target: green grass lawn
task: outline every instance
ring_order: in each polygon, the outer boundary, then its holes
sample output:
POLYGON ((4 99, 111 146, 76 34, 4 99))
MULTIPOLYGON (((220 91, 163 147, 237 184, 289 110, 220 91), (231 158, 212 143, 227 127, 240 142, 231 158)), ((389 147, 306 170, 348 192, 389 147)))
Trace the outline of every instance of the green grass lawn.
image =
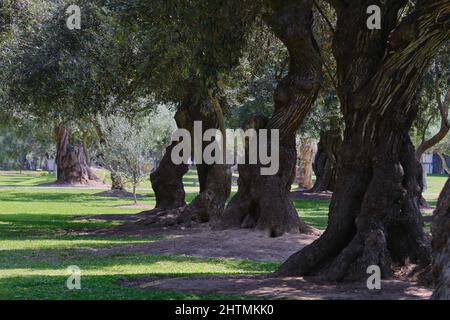
MULTIPOLYGON (((114 221, 102 222, 74 219, 79 216, 97 214, 133 214, 141 209, 119 208, 118 205, 131 204, 132 200, 127 198, 107 198, 94 196, 99 190, 72 188, 27 188, 32 186, 51 181, 55 177, 42 173, 38 174, 27 172, 10 174, 0 173, 0 185, 9 187, 0 188, 0 299, 172 299, 231 298, 218 295, 200 295, 183 293, 142 290, 121 286, 118 281, 129 277, 159 275, 176 276, 197 275, 258 273, 267 273, 276 269, 278 263, 268 263, 231 259, 217 259, 195 258, 183 256, 163 256, 143 254, 97 254, 95 249, 109 247, 118 245, 158 241, 158 238, 144 237, 96 237, 70 232, 97 227, 107 227, 119 223, 114 221), (70 290, 66 288, 67 273, 66 268, 71 265, 78 265, 82 271, 82 290, 70 290)), ((329 201, 296 200, 295 206, 304 221, 319 229, 326 228, 329 201)), ((429 179, 426 197, 430 202, 435 201, 447 177, 434 176, 429 179)), ((151 205, 155 203, 154 195, 150 191, 142 190, 148 196, 140 202, 151 205)), ((197 188, 195 173, 190 172, 188 178, 192 188, 197 188)), ((195 195, 195 191, 188 191, 186 200, 190 201, 195 195)))
POLYGON ((43 184, 48 183, 54 182, 56 180, 56 176, 45 172, 23 171, 21 174, 19 171, 10 171, 6 172, 4 171, 0 171, 0 186, 22 187, 27 186, 35 186, 43 184))
MULTIPOLYGON (((117 208, 118 205, 133 203, 129 198, 107 198, 94 196, 99 190, 72 188, 1 188, 0 193, 0 299, 161 299, 240 298, 217 295, 200 295, 172 292, 171 293, 127 288, 116 283, 121 279, 129 277, 159 275, 175 276, 225 274, 262 273, 274 271, 277 264, 231 259, 206 259, 181 256, 163 256, 140 254, 94 254, 94 249, 119 245, 157 241, 157 238, 128 237, 95 237, 82 235, 82 229, 112 226, 118 222, 96 222, 74 219, 79 216, 97 214, 130 214, 138 212, 142 209, 117 208), (78 265, 82 271, 82 290, 67 290, 66 283, 68 275, 66 269, 71 265, 78 265), (77 230, 81 235, 75 235, 70 230, 77 230)), ((42 180, 35 180, 37 176, 28 173, 21 175, 0 174, 0 183, 11 187, 18 186, 22 187, 40 184, 42 180)), ((152 193, 139 202, 150 205, 156 203, 152 193)), ((187 193, 188 202, 196 193, 187 193)))
MULTIPOLYGON (((0 186, 20 187, 37 186, 44 184, 51 183, 56 181, 56 175, 43 171, 38 172, 34 171, 0 171, 0 186)), ((199 185, 197 175, 195 169, 190 169, 183 178, 184 187, 187 192, 199 192, 199 185)), ((107 184, 111 184, 110 172, 104 169, 96 170, 96 175, 107 184)), ((137 188, 142 191, 152 191, 150 179, 148 177, 142 179, 137 188)), ((125 181, 125 185, 128 189, 132 189, 132 183, 125 181)), ((238 190, 234 185, 233 190, 238 190)))
POLYGON ((431 175, 427 177, 427 187, 424 193, 424 196, 431 206, 436 206, 437 200, 442 189, 446 182, 448 178, 447 176, 443 175, 431 175))

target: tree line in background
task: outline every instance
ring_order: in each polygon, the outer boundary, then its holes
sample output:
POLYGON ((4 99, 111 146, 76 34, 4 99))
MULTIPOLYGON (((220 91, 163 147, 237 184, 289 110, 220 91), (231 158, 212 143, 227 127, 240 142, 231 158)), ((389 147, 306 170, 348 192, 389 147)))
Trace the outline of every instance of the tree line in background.
MULTIPOLYGON (((176 127, 192 131, 194 121, 203 121, 203 129, 231 127, 278 129, 280 133, 280 171, 274 176, 259 175, 261 165, 239 165, 238 191, 226 205, 231 189, 231 171, 227 165, 196 165, 201 192, 186 206, 182 179, 188 170, 187 165, 171 163, 170 152, 178 142, 173 142, 157 157, 161 160, 150 176, 157 204, 147 224, 163 226, 196 222, 210 222, 217 228, 251 228, 263 230, 274 237, 290 232, 315 233, 313 229, 300 220, 290 198, 290 189, 295 177, 299 136, 306 145, 309 139, 319 139, 314 168, 317 179, 312 191, 333 190, 328 227, 318 240, 292 256, 277 271, 277 275, 318 275, 328 280, 341 281, 365 277, 367 265, 379 265, 384 276, 391 275, 394 267, 413 262, 421 272, 432 269, 438 285, 437 297, 449 297, 447 270, 450 264, 448 230, 438 226, 447 225, 450 218, 446 185, 438 203, 437 216, 440 225, 434 224, 433 261, 430 240, 424 230, 420 208, 423 186, 423 171, 419 161, 425 151, 449 152, 449 106, 450 0, 421 1, 391 0, 382 1, 298 0, 167 1, 115 0, 78 1, 82 11, 82 30, 69 30, 66 25, 68 1, 11 0, 1 3, 0 104, 2 117, 35 125, 43 122, 55 132, 56 158, 59 182, 87 182, 96 178, 90 171, 86 146, 76 147, 71 141, 89 125, 96 134, 105 165, 114 173, 122 161, 140 163, 142 154, 138 149, 156 149, 147 139, 146 124, 152 122, 160 105, 173 106, 176 127), (366 8, 374 3, 381 8, 382 29, 368 30, 366 8), (123 146, 124 132, 132 132, 133 142, 123 146), (135 157, 128 160, 122 151, 135 157)), ((128 173, 135 180, 144 173, 139 164, 128 173)))

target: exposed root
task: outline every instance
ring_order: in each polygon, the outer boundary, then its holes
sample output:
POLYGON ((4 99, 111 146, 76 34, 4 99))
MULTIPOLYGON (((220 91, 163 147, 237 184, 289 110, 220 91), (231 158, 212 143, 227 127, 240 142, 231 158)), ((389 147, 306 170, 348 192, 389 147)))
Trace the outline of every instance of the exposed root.
POLYGON ((207 223, 219 215, 223 209, 223 204, 219 201, 218 201, 213 191, 207 190, 197 196, 190 204, 173 209, 164 210, 158 209, 141 213, 144 217, 136 222, 137 224, 167 227, 182 225, 186 227, 191 227, 193 223, 207 223))

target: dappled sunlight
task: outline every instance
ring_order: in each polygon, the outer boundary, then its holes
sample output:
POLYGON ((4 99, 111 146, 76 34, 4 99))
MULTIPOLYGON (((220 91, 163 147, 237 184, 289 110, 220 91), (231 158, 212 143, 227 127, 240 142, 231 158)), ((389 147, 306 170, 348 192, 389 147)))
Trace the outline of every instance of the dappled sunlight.
MULTIPOLYGON (((146 276, 194 276, 250 274, 266 273, 275 270, 277 264, 229 259, 206 259, 178 256, 163 256, 136 254, 118 254, 108 255, 83 252, 79 254, 65 250, 29 250, 27 251, 14 251, 10 254, 5 252, 0 255, 0 299, 29 298, 74 298, 78 296, 86 298, 93 294, 92 298, 112 299, 117 298, 135 299, 146 298, 163 298, 164 294, 155 291, 151 292, 124 287, 117 284, 117 280, 146 276), (81 278, 82 290, 69 291, 66 287, 66 281, 69 274, 66 268, 71 265, 77 265, 81 270, 81 278)), ((180 294, 178 298, 186 298, 187 294, 180 294)), ((213 295, 204 297, 215 298, 221 296, 213 295)), ((171 297, 176 298, 172 292, 171 297)))

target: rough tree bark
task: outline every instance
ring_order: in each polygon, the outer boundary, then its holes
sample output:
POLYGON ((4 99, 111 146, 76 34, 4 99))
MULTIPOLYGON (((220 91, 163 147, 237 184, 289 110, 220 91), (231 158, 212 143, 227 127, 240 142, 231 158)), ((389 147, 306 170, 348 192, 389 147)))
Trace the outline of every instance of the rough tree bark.
MULTIPOLYGON (((171 160, 171 153, 177 142, 173 142, 170 146, 167 147, 164 155, 157 169, 151 173, 150 178, 153 190, 154 190, 156 200, 156 204, 155 208, 163 210, 174 209, 185 205, 185 193, 183 183, 183 176, 188 172, 188 164, 175 165, 171 160)), ((180 129, 180 124, 178 124, 178 125, 180 129)))
POLYGON ((433 262, 432 273, 436 283, 436 287, 433 296, 434 299, 445 300, 450 300, 450 178, 446 184, 439 198, 437 206, 433 216, 432 229, 433 238, 432 242, 433 256, 433 262))
POLYGON ((315 100, 321 83, 321 70, 320 55, 311 30, 311 26, 313 22, 312 9, 312 1, 272 1, 272 12, 268 20, 269 25, 278 38, 282 41, 289 51, 289 73, 279 82, 274 94, 275 110, 270 119, 258 116, 254 116, 245 122, 244 128, 267 129, 278 129, 280 138, 279 145, 279 160, 280 166, 277 174, 269 176, 260 175, 260 165, 239 165, 238 193, 232 198, 218 226, 220 228, 253 228, 267 231, 269 235, 273 237, 280 236, 287 232, 313 232, 313 229, 309 227, 300 220, 290 197, 290 189, 295 177, 296 151, 295 134, 315 100))
POLYGON ((339 126, 332 126, 329 130, 321 132, 318 148, 313 165, 313 169, 316 176, 316 180, 314 185, 311 190, 313 192, 318 192, 333 191, 336 180, 337 159, 342 143, 342 135, 339 126))
POLYGON ((312 176, 313 168, 313 156, 314 152, 313 143, 312 139, 308 138, 300 138, 299 159, 299 169, 297 175, 297 181, 299 188, 310 190, 313 186, 312 176))
POLYGON ((277 271, 277 275, 316 275, 326 279, 336 281, 361 279, 367 276, 366 272, 368 265, 379 265, 383 277, 391 276, 394 265, 402 265, 409 261, 425 267, 430 261, 429 242, 423 230, 422 218, 418 206, 420 169, 408 132, 417 111, 411 102, 421 77, 433 56, 450 36, 450 31, 445 24, 450 16, 450 1, 445 0, 419 2, 415 11, 398 24, 398 11, 405 5, 407 1, 389 0, 382 5, 383 29, 370 31, 366 27, 366 10, 371 1, 359 1, 347 7, 340 1, 334 1, 338 19, 334 42, 334 52, 338 68, 338 92, 346 126, 341 154, 338 160, 337 182, 330 207, 328 228, 319 239, 290 257, 277 271))
MULTIPOLYGON (((231 171, 228 165, 222 164, 207 165, 200 163, 196 165, 197 169, 200 187, 200 193, 189 205, 185 205, 185 194, 182 179, 189 167, 185 164, 175 165, 171 159, 171 151, 178 142, 173 142, 167 149, 157 170, 150 175, 157 202, 155 214, 138 223, 151 224, 174 225, 183 223, 189 225, 192 221, 204 223, 216 218, 221 215, 228 197, 231 191, 231 171)), ((178 128, 182 128, 188 130, 194 138, 194 121, 201 121, 203 134, 206 130, 220 128, 224 132, 223 113, 226 106, 225 100, 220 101, 210 93, 208 98, 198 99, 199 92, 193 87, 180 106, 175 116, 178 128)), ((202 142, 201 151, 208 144, 202 142)), ((194 147, 195 140, 192 140, 192 147, 194 147)))
POLYGON ((84 150, 82 145, 72 145, 69 141, 69 132, 65 126, 61 125, 56 129, 57 147, 56 163, 57 167, 57 183, 62 184, 87 184, 100 181, 87 164, 84 150))
POLYGON ((88 132, 85 128, 82 133, 82 146, 84 151, 85 159, 87 166, 91 166, 91 158, 89 152, 88 136, 88 132))
POLYGON ((126 191, 124 186, 122 177, 118 174, 113 172, 111 172, 111 191, 115 191, 119 192, 126 191))

